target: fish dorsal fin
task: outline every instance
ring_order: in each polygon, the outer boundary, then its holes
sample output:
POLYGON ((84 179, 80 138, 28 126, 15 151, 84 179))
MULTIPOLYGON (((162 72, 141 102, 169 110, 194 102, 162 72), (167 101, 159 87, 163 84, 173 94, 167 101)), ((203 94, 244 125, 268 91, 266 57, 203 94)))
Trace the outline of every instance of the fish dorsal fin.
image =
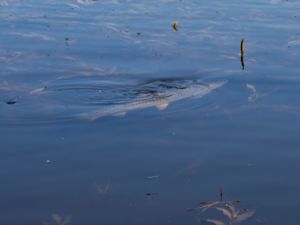
POLYGON ((169 105, 169 103, 162 103, 158 105, 155 107, 159 110, 165 110, 169 105))

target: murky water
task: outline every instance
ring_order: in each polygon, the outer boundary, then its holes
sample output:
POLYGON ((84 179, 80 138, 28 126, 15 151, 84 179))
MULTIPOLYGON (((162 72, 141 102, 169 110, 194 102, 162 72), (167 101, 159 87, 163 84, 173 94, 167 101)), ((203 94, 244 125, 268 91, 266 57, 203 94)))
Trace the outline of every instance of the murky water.
POLYGON ((300 44, 300 5, 299 1, 263 0, 227 1, 167 0, 149 1, 127 0, 44 0, 0 0, 0 175, 0 224, 57 224, 61 225, 102 224, 110 225, 137 224, 213 224, 217 225, 238 224, 298 224, 298 214, 300 203, 298 172, 300 168, 299 136, 300 130, 299 72, 300 44), (244 54, 242 63, 240 44, 244 38, 244 54), (175 31, 171 25, 178 20, 175 31))

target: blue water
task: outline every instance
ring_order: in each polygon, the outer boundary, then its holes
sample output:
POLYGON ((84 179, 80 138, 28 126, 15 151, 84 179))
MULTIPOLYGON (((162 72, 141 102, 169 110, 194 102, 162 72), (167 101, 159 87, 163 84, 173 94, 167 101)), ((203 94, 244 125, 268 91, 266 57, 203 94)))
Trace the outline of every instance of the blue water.
POLYGON ((300 5, 299 1, 263 0, 227 1, 167 0, 149 1, 127 0, 67 0, 63 1, 51 0, 0 0, 0 224, 20 225, 53 224, 91 225, 96 224, 115 225, 216 224, 238 224, 297 225, 300 201, 298 172, 300 168, 299 138, 300 128, 299 74, 300 42, 300 5), (219 207, 228 210, 232 200, 240 215, 251 214, 248 219, 229 218, 213 207, 205 211, 198 209, 207 201, 220 201, 219 207), (197 95, 192 91, 207 87, 211 83, 226 81, 224 85, 202 96, 197 95), (101 110, 107 112, 91 121, 79 115, 101 110), (244 38, 244 70, 240 60, 240 41, 244 38), (172 25, 178 19, 178 31, 173 30, 172 25))

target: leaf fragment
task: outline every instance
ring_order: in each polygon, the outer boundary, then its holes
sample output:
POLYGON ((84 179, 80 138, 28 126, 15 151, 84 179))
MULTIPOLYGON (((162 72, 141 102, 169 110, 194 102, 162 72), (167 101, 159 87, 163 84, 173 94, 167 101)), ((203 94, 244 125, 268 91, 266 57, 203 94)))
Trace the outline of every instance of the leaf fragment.
POLYGON ((172 25, 172 27, 177 33, 178 31, 178 27, 179 21, 177 20, 175 20, 172 25))

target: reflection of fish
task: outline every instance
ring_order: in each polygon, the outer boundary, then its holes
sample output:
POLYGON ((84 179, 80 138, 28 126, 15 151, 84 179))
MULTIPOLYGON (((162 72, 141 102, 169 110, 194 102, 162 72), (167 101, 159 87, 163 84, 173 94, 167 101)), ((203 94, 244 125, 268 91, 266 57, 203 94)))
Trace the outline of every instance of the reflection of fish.
POLYGON ((159 88, 154 91, 148 87, 144 86, 144 89, 140 89, 134 90, 140 94, 147 92, 148 97, 143 99, 138 98, 128 103, 112 105, 102 109, 86 113, 81 113, 79 117, 90 120, 94 120, 100 117, 111 115, 124 115, 126 112, 138 109, 142 109, 150 107, 156 107, 161 110, 165 109, 170 103, 184 99, 192 97, 201 97, 222 86, 226 83, 226 81, 207 83, 209 84, 203 84, 196 80, 189 82, 185 81, 184 81, 178 85, 177 83, 164 81, 160 81, 159 88), (188 83, 188 85, 184 83, 184 82, 188 83))

